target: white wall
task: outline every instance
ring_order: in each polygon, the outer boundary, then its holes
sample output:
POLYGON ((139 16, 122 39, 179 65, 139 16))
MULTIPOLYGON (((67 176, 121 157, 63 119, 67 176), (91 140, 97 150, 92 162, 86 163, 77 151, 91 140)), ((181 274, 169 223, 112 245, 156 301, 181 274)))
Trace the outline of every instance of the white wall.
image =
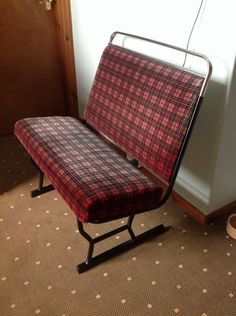
POLYGON ((117 1, 111 0, 102 0, 98 1, 90 0, 71 0, 75 50, 80 106, 82 114, 87 101, 88 96, 100 56, 111 35, 114 31, 122 31, 152 38, 182 46, 186 45, 190 27, 194 18, 199 5, 199 0, 186 0, 170 1, 150 0, 146 1, 142 0, 121 0, 117 1))
POLYGON ((218 154, 215 169, 214 180, 213 182, 210 200, 210 209, 217 209, 230 201, 236 200, 236 60, 235 58, 233 70, 232 74, 225 104, 224 111, 222 126, 222 132, 220 136, 219 143, 218 154))
POLYGON ((231 202, 236 200, 236 162, 235 158, 236 148, 235 117, 235 94, 233 88, 235 86, 236 78, 235 61, 236 47, 233 33, 236 28, 236 21, 234 17, 236 10, 236 5, 233 0, 229 0, 225 2, 220 1, 208 0, 205 6, 201 21, 193 35, 190 48, 200 51, 205 54, 208 55, 213 65, 213 71, 212 78, 207 95, 200 114, 193 137, 185 157, 183 167, 177 182, 177 190, 181 193, 191 202, 206 214, 218 209, 231 202))
MULTIPOLYGON (((236 199, 236 133, 234 121, 236 96, 232 88, 236 81, 234 73, 234 67, 236 47, 234 41, 235 20, 234 15, 236 6, 233 0, 220 1, 210 0, 205 0, 197 23, 191 38, 190 49, 205 53, 212 61, 214 70, 211 82, 181 169, 177 181, 175 189, 194 205, 207 214, 236 199)), ((126 1, 102 0, 98 1, 88 0, 71 0, 74 41, 79 102, 81 115, 84 110, 100 56, 109 39, 111 33, 118 30, 170 43, 179 46, 186 47, 188 37, 201 1, 197 0, 147 0, 132 0, 126 1)), ((153 55, 158 54, 158 50, 153 49, 153 55)), ((187 64, 194 68, 191 60, 187 64)), ((180 63, 184 60, 177 58, 180 63)))

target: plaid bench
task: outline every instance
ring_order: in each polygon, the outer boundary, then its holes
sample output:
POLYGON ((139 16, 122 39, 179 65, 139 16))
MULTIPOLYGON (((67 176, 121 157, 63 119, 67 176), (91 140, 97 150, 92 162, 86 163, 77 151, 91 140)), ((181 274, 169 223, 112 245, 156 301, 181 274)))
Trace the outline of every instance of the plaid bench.
MULTIPOLYGON (((171 192, 178 169, 185 141, 200 99, 199 97, 204 81, 204 77, 181 68, 159 61, 113 44, 109 43, 102 55, 94 81, 85 115, 86 123, 101 134, 104 135, 127 154, 135 159, 149 171, 164 181, 168 187, 167 192, 163 192, 161 187, 109 146, 84 124, 75 118, 67 117, 39 117, 22 119, 15 124, 15 134, 43 174, 45 174, 76 215, 80 232, 90 243, 87 261, 78 267, 80 273, 103 260, 99 257, 92 258, 93 247, 96 242, 101 241, 103 237, 92 239, 83 229, 83 222, 99 223, 129 216, 128 224, 121 228, 104 235, 104 239, 124 229, 128 229, 133 243, 138 239, 134 234, 131 227, 132 221, 135 214, 157 208, 166 201, 171 192)), ((165 231, 162 225, 159 231, 165 231)))
POLYGON ((155 208, 162 194, 162 190, 120 155, 107 145, 80 122, 76 119, 69 117, 42 117, 38 118, 28 118, 17 122, 15 128, 15 133, 30 155, 35 162, 75 213, 78 219, 83 222, 101 222, 127 216, 135 210, 139 212, 155 208))

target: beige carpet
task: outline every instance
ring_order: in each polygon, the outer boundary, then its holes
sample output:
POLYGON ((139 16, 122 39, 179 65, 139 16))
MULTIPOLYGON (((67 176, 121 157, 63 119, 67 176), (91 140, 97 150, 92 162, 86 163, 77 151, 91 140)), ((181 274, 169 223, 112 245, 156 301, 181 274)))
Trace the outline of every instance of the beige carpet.
MULTIPOLYGON (((202 226, 184 214, 182 210, 172 201, 160 210, 137 216, 134 227, 136 232, 140 232, 161 222, 173 226, 173 230, 105 263, 79 276, 75 266, 86 258, 87 243, 78 233, 74 215, 57 193, 54 191, 33 199, 30 196, 30 190, 37 187, 38 179, 35 171, 21 147, 14 137, 0 139, 0 173, 1 177, 0 188, 1 193, 0 202, 0 316, 10 315, 87 316, 113 315, 162 316, 176 315, 183 316, 236 316, 236 241, 227 236, 225 229, 225 220, 221 220, 208 226, 202 226)), ((120 223, 121 219, 117 222, 100 225, 87 225, 87 229, 95 236, 120 223)), ((127 237, 125 232, 96 247, 97 251, 116 245, 127 237)))

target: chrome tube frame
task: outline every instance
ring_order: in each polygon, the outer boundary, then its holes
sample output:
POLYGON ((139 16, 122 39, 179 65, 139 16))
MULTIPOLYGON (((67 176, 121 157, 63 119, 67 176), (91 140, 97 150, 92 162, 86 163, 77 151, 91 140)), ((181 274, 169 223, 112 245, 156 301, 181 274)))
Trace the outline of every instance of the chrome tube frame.
MULTIPOLYGON (((208 58, 204 55, 187 49, 169 44, 151 39, 131 34, 117 31, 110 36, 110 39, 109 44, 112 44, 113 41, 116 36, 119 35, 125 36, 138 39, 144 41, 169 48, 175 50, 182 52, 186 54, 201 58, 205 61, 207 66, 207 70, 205 75, 199 74, 204 77, 204 81, 200 93, 199 97, 204 97, 207 87, 209 81, 211 76, 212 71, 212 67, 211 63, 208 58)), ((189 69, 183 67, 187 72, 188 70, 189 69)))

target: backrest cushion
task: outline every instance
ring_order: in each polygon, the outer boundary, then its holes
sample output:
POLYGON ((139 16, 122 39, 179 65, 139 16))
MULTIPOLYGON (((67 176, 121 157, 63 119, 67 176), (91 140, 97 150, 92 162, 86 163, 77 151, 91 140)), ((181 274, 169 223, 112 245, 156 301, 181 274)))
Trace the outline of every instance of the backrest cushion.
POLYGON ((108 137, 117 145, 151 171, 167 182, 171 177, 175 163, 195 106, 203 81, 202 77, 184 70, 112 44, 109 44, 105 49, 101 58, 92 88, 85 115, 86 122, 94 128, 108 137))

